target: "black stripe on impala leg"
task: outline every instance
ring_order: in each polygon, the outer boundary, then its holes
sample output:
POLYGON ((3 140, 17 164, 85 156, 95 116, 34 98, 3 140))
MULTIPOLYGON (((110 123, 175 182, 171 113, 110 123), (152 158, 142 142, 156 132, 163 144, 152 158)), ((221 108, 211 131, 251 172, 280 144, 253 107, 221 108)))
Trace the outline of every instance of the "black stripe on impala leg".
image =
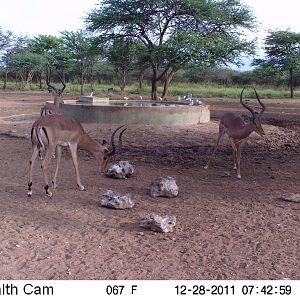
POLYGON ((29 182, 28 185, 28 193, 27 194, 29 198, 32 194, 32 190, 31 188, 32 186, 32 182, 29 182))
POLYGON ((49 184, 45 185, 44 189, 45 189, 47 195, 50 197, 52 196, 52 192, 51 194, 48 189, 49 189, 49 185, 47 185, 49 184))
POLYGON ((49 138, 46 130, 43 126, 42 129, 47 139, 47 143, 49 144, 49 138))

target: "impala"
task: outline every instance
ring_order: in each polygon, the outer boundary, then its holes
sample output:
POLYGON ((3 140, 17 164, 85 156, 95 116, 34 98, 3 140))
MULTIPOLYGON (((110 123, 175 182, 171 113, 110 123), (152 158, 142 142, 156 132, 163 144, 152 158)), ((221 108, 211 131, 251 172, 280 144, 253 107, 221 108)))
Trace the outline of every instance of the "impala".
POLYGON ((117 131, 124 126, 121 126, 114 130, 111 136, 111 149, 109 148, 107 143, 104 139, 102 143, 95 140, 88 135, 83 128, 80 122, 74 118, 61 115, 54 114, 40 117, 32 126, 31 133, 31 139, 33 151, 30 161, 28 188, 28 196, 32 196, 32 181, 34 164, 38 154, 41 156, 41 151, 46 151, 45 156, 41 163, 42 170, 45 184, 44 188, 48 196, 51 197, 52 193, 49 188, 48 173, 48 166, 54 150, 55 150, 57 158, 56 168, 52 182, 53 189, 57 188, 56 180, 61 159, 61 146, 69 145, 70 150, 76 174, 76 178, 77 184, 80 190, 85 190, 85 189, 81 182, 79 173, 77 157, 77 149, 80 148, 87 150, 93 154, 96 159, 97 163, 100 167, 101 172, 105 172, 108 164, 116 153, 120 151, 122 146, 122 135, 127 128, 123 128, 119 135, 119 143, 118 148, 115 146, 114 137, 117 131))
POLYGON ((228 136, 232 146, 233 151, 233 155, 234 169, 237 169, 237 178, 241 179, 240 169, 241 153, 241 149, 243 144, 252 132, 255 132, 262 136, 266 134, 264 131, 261 124, 261 118, 266 108, 259 98, 259 97, 255 89, 254 89, 256 97, 262 109, 257 113, 243 101, 243 89, 240 96, 240 102, 242 106, 249 110, 252 116, 249 118, 248 122, 244 122, 244 118, 233 112, 228 112, 223 115, 220 121, 219 128, 219 133, 216 142, 215 147, 204 168, 208 169, 210 162, 216 151, 218 147, 219 143, 221 139, 225 134, 228 136))
POLYGON ((48 91, 52 93, 54 97, 54 103, 50 103, 46 102, 46 103, 41 109, 40 114, 41 116, 49 114, 59 114, 59 110, 60 104, 64 103, 63 98, 63 92, 66 86, 62 79, 60 78, 61 83, 63 84, 63 88, 62 89, 58 89, 51 85, 50 86, 50 82, 47 78, 48 91))

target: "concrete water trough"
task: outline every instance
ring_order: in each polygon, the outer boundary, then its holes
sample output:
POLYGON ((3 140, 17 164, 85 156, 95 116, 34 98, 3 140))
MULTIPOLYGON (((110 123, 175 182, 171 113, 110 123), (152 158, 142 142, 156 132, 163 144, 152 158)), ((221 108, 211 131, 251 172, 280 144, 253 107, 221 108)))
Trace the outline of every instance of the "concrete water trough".
POLYGON ((133 101, 109 100, 105 99, 104 101, 85 101, 65 100, 65 103, 61 104, 60 110, 63 115, 75 117, 80 121, 84 123, 122 124, 165 124, 169 125, 176 124, 196 124, 209 122, 210 118, 210 107, 204 104, 194 105, 184 102, 165 102, 143 101, 133 101))

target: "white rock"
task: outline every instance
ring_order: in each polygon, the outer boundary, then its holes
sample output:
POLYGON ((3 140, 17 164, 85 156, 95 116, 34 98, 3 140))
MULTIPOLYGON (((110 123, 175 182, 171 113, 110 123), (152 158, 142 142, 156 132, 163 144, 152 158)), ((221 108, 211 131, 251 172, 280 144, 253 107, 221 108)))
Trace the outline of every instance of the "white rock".
POLYGON ((135 173, 134 167, 127 161, 120 161, 114 164, 109 167, 106 173, 107 176, 114 178, 121 179, 125 179, 131 176, 135 173))
POLYGON ((132 208, 134 205, 134 203, 131 198, 131 194, 121 195, 115 193, 111 190, 107 190, 107 191, 102 197, 101 201, 101 205, 107 207, 117 209, 123 209, 132 208))
POLYGON ((167 197, 171 198, 172 197, 176 197, 178 194, 178 187, 174 178, 173 178, 169 176, 165 177, 159 177, 153 182, 152 183, 150 187, 150 195, 153 197, 167 197))
POLYGON ((160 216, 156 214, 152 213, 145 217, 145 219, 140 222, 140 226, 144 228, 146 228, 156 232, 161 232, 163 233, 172 232, 174 227, 176 224, 176 217, 170 215, 160 216))

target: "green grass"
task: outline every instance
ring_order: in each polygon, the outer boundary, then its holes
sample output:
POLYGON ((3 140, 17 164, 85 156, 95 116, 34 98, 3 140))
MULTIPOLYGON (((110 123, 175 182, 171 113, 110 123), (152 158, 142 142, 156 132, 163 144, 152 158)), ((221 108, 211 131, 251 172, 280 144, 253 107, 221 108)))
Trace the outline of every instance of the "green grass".
MULTIPOLYGON (((195 98, 239 98, 243 86, 228 86, 212 84, 179 83, 173 81, 170 86, 168 96, 171 97, 182 96, 189 92, 191 92, 195 98)), ((128 96, 138 98, 139 95, 143 95, 144 98, 149 99, 151 94, 151 87, 149 84, 145 84, 143 88, 140 90, 137 84, 129 84, 124 91, 121 91, 119 87, 111 83, 106 83, 104 84, 93 84, 93 88, 89 83, 84 86, 84 94, 87 95, 93 90, 95 95, 109 96, 111 94, 121 96, 119 97, 128 96), (108 88, 113 88, 113 92, 108 92, 108 88)), ((271 98, 275 99, 290 98, 290 92, 288 87, 283 86, 279 87, 261 86, 255 86, 256 89, 261 98, 271 98)), ((65 93, 80 94, 80 84, 67 83, 65 93)), ((250 86, 245 86, 245 96, 248 97, 255 98, 255 94, 253 88, 250 86)), ((8 82, 6 91, 25 91, 19 89, 17 85, 13 82, 8 82)), ((41 91, 38 86, 36 84, 32 84, 25 90, 28 91, 41 91)), ((295 98, 300 98, 300 91, 296 91, 294 95, 295 98)), ((161 86, 157 89, 160 94, 162 93, 162 88, 161 86)), ((45 85, 42 90, 43 91, 47 91, 47 87, 45 85)), ((54 85, 59 87, 61 83, 55 83, 54 85)))
MULTIPOLYGON (((226 86, 213 84, 209 85, 208 84, 178 83, 172 83, 169 89, 168 97, 184 96, 187 92, 191 92, 195 98, 239 98, 243 86, 226 86)), ((272 98, 276 99, 285 98, 290 98, 290 90, 286 87, 275 87, 255 86, 258 93, 261 98, 272 98)), ((113 93, 118 94, 122 96, 135 95, 142 95, 149 99, 151 93, 151 85, 146 85, 140 90, 136 84, 127 85, 126 90, 122 91, 115 85, 113 93)), ((94 92, 97 94, 107 93, 107 89, 114 86, 112 85, 107 84, 105 85, 94 85, 94 92)), ((246 86, 245 93, 247 97, 255 98, 255 94, 252 86, 246 86)), ((294 93, 294 98, 300 98, 300 91, 294 93)), ((158 89, 159 94, 161 94, 163 90, 161 86, 158 89)), ((85 90, 89 93, 91 88, 88 86, 85 90)), ((79 87, 77 87, 78 93, 79 91, 79 87)))
MULTIPOLYGON (((194 97, 205 98, 239 98, 243 86, 226 86, 211 84, 212 85, 196 84, 190 84, 174 83, 170 88, 169 94, 174 96, 179 95, 183 95, 188 91, 192 93, 194 97)), ((288 88, 282 87, 273 87, 255 86, 258 93, 261 98, 290 98, 290 92, 288 88)), ((245 86, 245 92, 244 92, 247 97, 255 98, 255 93, 252 86, 245 86)), ((295 98, 300 98, 300 92, 295 93, 295 98)))

